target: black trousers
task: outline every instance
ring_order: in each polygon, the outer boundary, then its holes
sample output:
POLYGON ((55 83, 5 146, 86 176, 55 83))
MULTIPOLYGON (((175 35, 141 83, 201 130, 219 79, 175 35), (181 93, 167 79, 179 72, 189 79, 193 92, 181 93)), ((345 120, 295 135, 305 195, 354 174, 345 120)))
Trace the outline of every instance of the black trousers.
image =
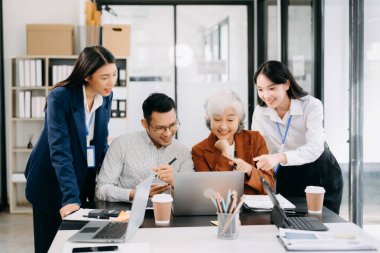
MULTIPOLYGON (((62 220, 58 209, 56 212, 56 215, 49 214, 42 210, 33 206, 33 213, 34 235, 35 253, 44 253, 48 251, 61 224, 62 220)), ((80 196, 81 203, 81 207, 86 208, 95 208, 94 195, 95 197, 95 179, 97 174, 96 170, 88 170, 85 183, 81 189, 80 196)))
POLYGON ((58 230, 61 224, 62 220, 58 212, 56 216, 52 216, 37 208, 33 207, 33 214, 34 236, 34 241, 35 253, 46 253, 49 249, 58 230))
POLYGON ((324 198, 324 205, 335 213, 339 214, 340 207, 342 198, 343 184, 342 172, 338 163, 326 144, 325 145, 325 149, 321 156, 314 162, 298 166, 280 166, 276 178, 277 179, 276 186, 277 193, 279 193, 285 197, 305 197, 305 187, 311 185, 324 187, 326 191, 324 198))

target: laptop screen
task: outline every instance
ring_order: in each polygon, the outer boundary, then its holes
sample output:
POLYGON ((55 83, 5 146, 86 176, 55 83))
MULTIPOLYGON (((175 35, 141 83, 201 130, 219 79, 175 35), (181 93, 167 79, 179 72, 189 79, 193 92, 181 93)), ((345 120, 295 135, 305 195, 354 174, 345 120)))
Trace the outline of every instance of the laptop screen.
POLYGON ((260 181, 262 182, 264 189, 268 195, 270 199, 274 206, 280 206, 280 204, 277 198, 271 188, 267 181, 262 177, 260 177, 260 181))
POLYGON ((236 171, 222 171, 220 172, 200 172, 188 173, 183 172, 174 174, 174 190, 173 213, 175 215, 216 215, 216 210, 207 194, 209 192, 219 192, 223 198, 226 198, 229 190, 236 190, 239 199, 242 195, 244 190, 244 173, 236 171))
POLYGON ((152 173, 151 174, 148 178, 138 185, 136 187, 135 197, 132 204, 131 213, 127 230, 126 237, 126 241, 128 241, 137 231, 142 224, 144 220, 145 212, 152 182, 155 175, 156 174, 152 173))

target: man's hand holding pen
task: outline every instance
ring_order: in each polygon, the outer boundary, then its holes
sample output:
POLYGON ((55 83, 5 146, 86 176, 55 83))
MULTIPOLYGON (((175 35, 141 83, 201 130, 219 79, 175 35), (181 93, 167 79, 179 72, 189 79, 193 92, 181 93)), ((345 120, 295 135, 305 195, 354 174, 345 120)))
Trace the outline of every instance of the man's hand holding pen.
POLYGON ((169 165, 161 165, 161 166, 157 168, 153 168, 154 171, 156 172, 157 178, 166 183, 172 186, 173 184, 173 170, 171 166, 169 165))
POLYGON ((171 166, 171 164, 175 162, 176 158, 174 158, 167 164, 161 165, 161 166, 157 168, 153 168, 154 172, 155 170, 156 176, 157 178, 173 187, 173 170, 171 166))

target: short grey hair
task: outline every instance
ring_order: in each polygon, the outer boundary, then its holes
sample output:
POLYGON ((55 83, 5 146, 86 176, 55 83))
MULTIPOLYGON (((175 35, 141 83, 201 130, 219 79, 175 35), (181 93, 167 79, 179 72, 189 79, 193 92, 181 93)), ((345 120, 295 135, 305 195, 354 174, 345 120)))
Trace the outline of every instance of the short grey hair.
POLYGON ((219 90, 207 98, 204 105, 205 111, 205 119, 207 128, 211 130, 211 117, 215 115, 221 115, 226 108, 231 108, 235 111, 239 118, 239 125, 237 131, 237 133, 244 129, 244 122, 246 115, 243 103, 239 96, 234 92, 230 90, 219 90))

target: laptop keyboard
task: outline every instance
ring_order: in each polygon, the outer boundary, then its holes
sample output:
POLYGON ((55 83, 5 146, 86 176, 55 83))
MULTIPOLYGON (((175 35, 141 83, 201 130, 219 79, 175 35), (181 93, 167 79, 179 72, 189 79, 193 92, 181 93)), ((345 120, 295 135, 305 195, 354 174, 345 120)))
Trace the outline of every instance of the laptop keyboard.
POLYGON ((108 224, 99 231, 93 238, 94 239, 118 239, 122 237, 125 233, 128 225, 128 223, 122 222, 111 222, 108 224))
POLYGON ((327 230, 327 227, 315 217, 289 217, 287 218, 290 228, 300 230, 319 231, 323 231, 327 230))

